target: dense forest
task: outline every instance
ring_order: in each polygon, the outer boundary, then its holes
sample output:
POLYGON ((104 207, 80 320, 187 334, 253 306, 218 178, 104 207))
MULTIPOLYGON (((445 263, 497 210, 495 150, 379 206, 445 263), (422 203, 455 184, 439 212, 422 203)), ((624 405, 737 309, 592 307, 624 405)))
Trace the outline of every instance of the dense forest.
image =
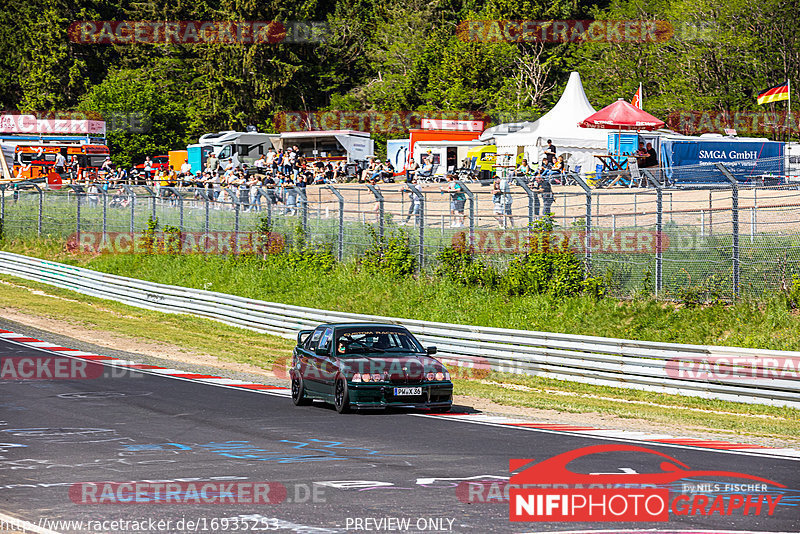
MULTIPOLYGON (((24 111, 71 110, 141 114, 149 130, 139 135, 116 129, 107 136, 120 164, 195 141, 201 133, 256 125, 260 131, 274 131, 273 118, 278 111, 355 110, 476 111, 500 118, 535 119, 558 98, 571 70, 580 72, 590 101, 598 109, 619 97, 629 99, 642 83, 645 109, 661 118, 683 110, 765 110, 771 106, 756 106, 757 92, 788 79, 800 82, 800 0, 602 0, 598 3, 577 0, 195 0, 32 0, 8 2, 0 14, 0 97, 3 109, 24 111), (312 21, 324 23, 324 38, 316 42, 165 44, 84 44, 70 38, 70 25, 77 21, 312 21), (465 21, 506 20, 628 20, 665 21, 673 31, 667 38, 652 42, 474 42, 458 31, 465 21)), ((774 108, 784 111, 785 101, 774 108)))

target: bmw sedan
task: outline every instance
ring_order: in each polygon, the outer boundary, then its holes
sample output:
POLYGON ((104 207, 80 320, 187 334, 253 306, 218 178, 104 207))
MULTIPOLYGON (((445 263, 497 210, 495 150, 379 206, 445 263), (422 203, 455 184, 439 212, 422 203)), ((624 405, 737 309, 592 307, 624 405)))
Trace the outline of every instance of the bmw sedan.
POLYGON ((426 348, 404 327, 391 324, 361 323, 320 324, 316 329, 299 332, 290 370, 292 399, 295 405, 310 404, 313 398, 333 404, 340 414, 353 409, 380 409, 389 407, 424 408, 438 412, 448 412, 452 405, 453 386, 448 370, 433 356, 436 352, 435 346, 426 348))

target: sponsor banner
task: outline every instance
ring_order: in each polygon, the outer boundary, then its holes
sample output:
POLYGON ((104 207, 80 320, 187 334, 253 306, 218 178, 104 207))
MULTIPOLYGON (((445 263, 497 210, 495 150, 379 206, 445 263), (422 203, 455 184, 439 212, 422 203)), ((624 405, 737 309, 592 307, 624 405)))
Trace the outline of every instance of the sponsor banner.
POLYGON ((151 237, 129 232, 83 232, 74 234, 68 239, 67 248, 72 252, 90 254, 113 253, 150 253, 154 252, 175 253, 232 254, 246 254, 250 253, 269 254, 283 251, 285 241, 282 235, 273 233, 268 235, 252 232, 160 232, 151 237))
POLYGON ((771 133, 791 130, 796 132, 800 127, 800 114, 789 115, 787 111, 734 111, 687 110, 671 112, 665 121, 669 128, 688 135, 711 132, 721 132, 727 130, 733 130, 737 132, 764 133, 771 133))
POLYGON ((69 497, 74 503, 83 505, 112 504, 173 504, 177 505, 216 504, 257 504, 261 505, 283 503, 287 497, 287 489, 284 484, 276 482, 210 482, 85 482, 72 484, 69 489, 69 497))
POLYGON ((677 360, 668 360, 666 364, 667 375, 673 378, 704 381, 713 380, 744 380, 775 379, 796 380, 800 379, 800 357, 746 357, 705 355, 707 356, 688 357, 677 360))
POLYGON ((325 42, 330 32, 327 22, 320 21, 128 21, 76 21, 69 26, 68 33, 71 41, 80 44, 111 44, 115 45, 142 44, 281 44, 293 43, 297 44, 320 43, 325 42))
POLYGON ((300 111, 286 111, 276 113, 273 118, 274 127, 280 132, 351 130, 378 133, 401 133, 418 128, 473 132, 483 131, 489 121, 488 116, 480 112, 460 111, 421 112, 415 111, 356 111, 331 110, 314 112, 300 111))
POLYGON ((650 43, 665 42, 673 37, 674 31, 672 24, 666 21, 646 20, 470 20, 461 22, 457 28, 457 36, 464 42, 491 43, 505 42, 512 43, 629 43, 650 43))
MULTIPOLYGON (((594 229, 587 244, 587 233, 583 230, 554 230, 550 233, 542 232, 529 233, 527 229, 497 229, 475 231, 472 243, 472 251, 479 254, 517 254, 525 252, 578 253, 585 253, 587 246, 592 253, 647 254, 653 254, 660 250, 666 250, 670 245, 670 237, 665 234, 647 230, 616 230, 594 229)), ((453 247, 462 247, 468 236, 462 231, 453 236, 453 247)), ((687 246, 694 248, 699 244, 694 236, 688 240, 677 240, 687 246)))

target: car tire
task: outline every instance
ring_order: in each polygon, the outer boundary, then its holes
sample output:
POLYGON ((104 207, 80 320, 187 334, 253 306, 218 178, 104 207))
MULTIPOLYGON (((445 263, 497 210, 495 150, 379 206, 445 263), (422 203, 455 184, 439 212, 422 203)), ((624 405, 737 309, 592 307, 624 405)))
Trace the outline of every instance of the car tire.
POLYGON ((344 378, 338 378, 334 387, 334 405, 337 412, 341 414, 348 413, 350 410, 349 394, 346 381, 344 378))
POLYGON ((306 397, 304 384, 301 377, 296 377, 291 379, 291 394, 292 400, 295 406, 301 406, 310 405, 312 401, 306 397))

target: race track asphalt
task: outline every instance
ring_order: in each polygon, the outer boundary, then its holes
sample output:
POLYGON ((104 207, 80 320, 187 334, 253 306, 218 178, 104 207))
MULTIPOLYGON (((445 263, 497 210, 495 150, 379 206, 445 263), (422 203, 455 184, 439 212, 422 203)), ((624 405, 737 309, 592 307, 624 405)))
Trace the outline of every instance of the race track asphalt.
MULTIPOLYGON (((294 407, 286 394, 246 391, 103 366, 94 378, 0 380, 0 512, 61 532, 369 532, 538 532, 639 529, 713 531, 800 532, 800 460, 648 444, 648 448, 667 454, 695 469, 734 471, 773 480, 787 488, 768 487, 768 494, 782 496, 772 515, 732 513, 706 516, 670 514, 669 522, 625 523, 550 522, 510 523, 508 502, 463 502, 463 479, 501 481, 508 477, 510 459, 544 460, 575 449, 618 441, 478 424, 408 412, 339 415, 329 406, 294 407), (221 484, 262 482, 281 483, 286 490, 286 499, 272 504, 233 502, 200 504, 183 494, 184 501, 166 503, 88 502, 112 486, 103 482, 183 483, 182 492, 193 483, 221 484), (56 520, 95 521, 129 520, 142 523, 78 525, 55 524, 56 520)), ((570 465, 571 470, 582 473, 659 472, 659 458, 639 451, 591 455, 570 465)), ((52 359, 55 354, 3 339, 0 343, 0 362, 52 359)), ((753 483, 739 478, 701 477, 676 484, 723 483, 753 483)), ((273 485, 272 496, 281 495, 280 485, 273 485)))

